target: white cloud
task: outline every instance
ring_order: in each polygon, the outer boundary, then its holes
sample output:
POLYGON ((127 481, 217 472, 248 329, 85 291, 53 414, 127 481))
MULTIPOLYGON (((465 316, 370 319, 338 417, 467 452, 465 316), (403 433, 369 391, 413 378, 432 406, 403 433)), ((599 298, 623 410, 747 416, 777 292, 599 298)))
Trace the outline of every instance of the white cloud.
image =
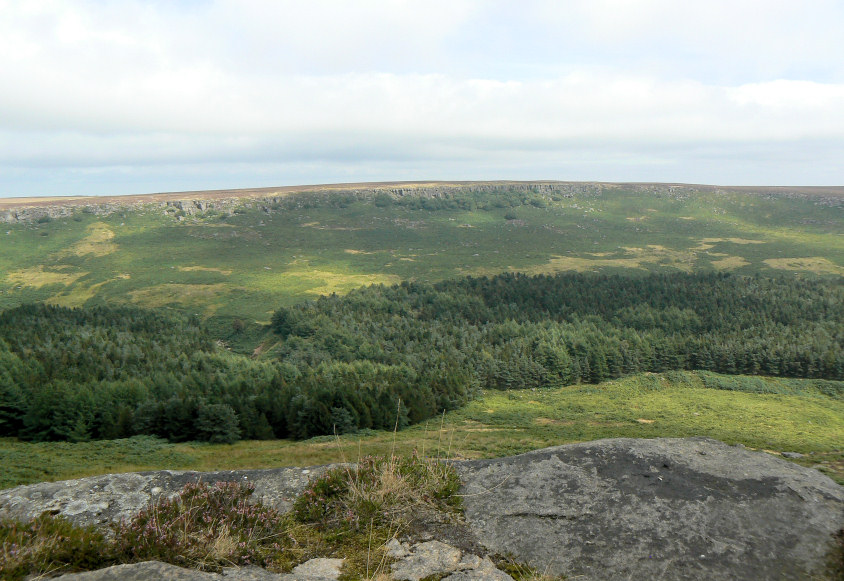
MULTIPOLYGON (((593 168, 592 179, 622 179, 650 168, 653 179, 681 178, 708 169, 711 181, 722 181, 715 159, 745 159, 743 183, 789 179, 782 169, 791 166, 795 181, 806 180, 806 172, 781 160, 783 152, 812 150, 819 161, 844 144, 844 66, 835 49, 844 31, 844 8, 832 0, 818 0, 808 5, 779 0, 716 0, 701 4, 663 0, 593 0, 508 2, 472 0, 312 1, 120 2, 0 1, 0 169, 0 196, 37 186, 37 168, 113 172, 115 180, 139 180, 136 168, 167 167, 159 175, 179 183, 209 170, 221 176, 256 174, 324 181, 326 175, 351 176, 356 163, 363 180, 376 174, 399 179, 417 175, 484 178, 479 170, 527 175, 557 167, 559 179, 578 168, 593 168)), ((844 179, 843 169, 815 165, 819 179, 844 179)))

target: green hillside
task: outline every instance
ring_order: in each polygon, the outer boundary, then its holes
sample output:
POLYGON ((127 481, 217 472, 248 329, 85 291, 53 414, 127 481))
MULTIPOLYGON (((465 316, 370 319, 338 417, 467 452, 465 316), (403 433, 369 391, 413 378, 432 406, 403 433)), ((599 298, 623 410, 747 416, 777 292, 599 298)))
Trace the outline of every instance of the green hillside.
POLYGON ((242 441, 235 444, 173 443, 143 435, 127 439, 75 443, 61 442, 28 443, 0 437, 0 459, 5 469, 0 475, 0 488, 42 481, 52 481, 113 472, 164 469, 216 470, 289 466, 311 466, 356 459, 367 454, 388 455, 393 451, 408 456, 415 450, 424 455, 443 458, 490 458, 520 453, 549 446, 612 437, 633 437, 637 438, 706 436, 771 452, 803 452, 797 463, 817 467, 844 485, 844 453, 839 447, 844 437, 844 399, 819 392, 817 380, 783 379, 717 375, 706 372, 673 372, 662 374, 641 374, 596 385, 575 385, 557 388, 487 392, 460 409, 398 432, 370 430, 348 435, 324 436, 303 441, 286 440, 242 441))
POLYGON ((220 330, 234 324, 268 321, 275 308, 333 292, 342 293, 370 283, 395 283, 403 280, 434 281, 462 276, 517 271, 533 274, 567 271, 596 271, 637 275, 648 272, 719 271, 810 276, 839 276, 844 273, 844 209, 841 198, 774 195, 676 187, 633 188, 596 186, 565 195, 551 191, 480 191, 469 186, 450 189, 438 197, 349 191, 292 194, 269 202, 250 198, 223 210, 212 209, 194 213, 171 206, 141 204, 101 216, 81 206, 72 216, 3 225, 0 238, 0 309, 36 300, 69 307, 105 302, 151 307, 171 307, 214 320, 220 330))
POLYGON ((301 443, 272 438, 304 438, 337 432, 346 448, 392 446, 396 436, 376 430, 410 425, 398 446, 446 447, 471 457, 504 454, 557 443, 606 437, 704 435, 772 450, 805 452, 841 480, 840 425, 844 352, 841 317, 844 265, 844 198, 831 193, 723 191, 712 187, 575 185, 566 188, 475 184, 442 188, 341 189, 237 198, 153 197, 31 209, 14 216, 0 203, 0 302, 0 463, 9 468, 4 485, 112 470, 166 467, 223 468, 337 460, 333 443, 318 438, 301 443), (429 434, 428 426, 440 420, 457 432, 429 434))

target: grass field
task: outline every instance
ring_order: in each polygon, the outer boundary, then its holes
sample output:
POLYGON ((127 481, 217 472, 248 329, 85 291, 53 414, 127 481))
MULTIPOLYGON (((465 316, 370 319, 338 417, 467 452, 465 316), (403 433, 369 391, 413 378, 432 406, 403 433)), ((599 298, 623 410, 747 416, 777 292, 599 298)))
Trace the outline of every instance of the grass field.
POLYGON ((341 207, 302 207, 264 212, 258 205, 244 206, 229 216, 214 212, 189 217, 154 206, 99 217, 82 211, 70 218, 5 226, 0 235, 0 309, 39 300, 69 306, 107 302, 182 309, 205 317, 240 318, 247 322, 266 322, 276 307, 333 292, 342 293, 361 285, 413 279, 434 281, 457 276, 491 274, 507 271, 544 273, 568 270, 618 272, 634 275, 650 271, 705 270, 808 276, 841 276, 844 272, 844 214, 841 205, 826 205, 815 199, 707 192, 678 196, 621 189, 571 197, 536 197, 513 208, 496 200, 473 209, 416 209, 400 204, 359 199, 341 207))
POLYGON ((0 489, 24 483, 65 479, 112 472, 163 469, 208 470, 316 465, 355 459, 366 454, 387 454, 393 449, 404 455, 415 449, 428 456, 459 459, 503 456, 554 445, 614 437, 634 438, 705 436, 775 454, 785 451, 805 454, 795 462, 820 469, 844 484, 844 399, 819 392, 811 381, 768 378, 746 378, 759 394, 731 390, 743 380, 709 373, 707 381, 722 385, 720 390, 707 387, 706 378, 695 372, 670 372, 666 374, 643 374, 595 385, 577 385, 556 389, 487 393, 464 408, 397 433, 373 432, 300 441, 243 441, 233 445, 175 444, 152 438, 76 443, 28 443, 0 439, 0 489))

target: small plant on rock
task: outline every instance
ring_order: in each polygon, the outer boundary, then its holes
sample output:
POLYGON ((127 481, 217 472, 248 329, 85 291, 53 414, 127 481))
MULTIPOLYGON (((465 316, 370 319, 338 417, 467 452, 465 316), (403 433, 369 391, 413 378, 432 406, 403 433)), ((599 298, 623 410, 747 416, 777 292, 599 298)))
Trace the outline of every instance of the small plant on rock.
POLYGON ((15 520, 0 519, 0 579, 17 580, 33 576, 38 577, 44 575, 88 570, 110 565, 114 562, 110 548, 103 534, 90 527, 78 527, 63 518, 45 513, 29 522, 22 522, 15 520))
POLYGON ((459 499, 456 495, 460 482, 453 468, 447 464, 414 455, 410 457, 364 457, 357 464, 333 469, 311 482, 294 504, 292 517, 322 543, 321 550, 346 558, 345 572, 352 578, 374 579, 384 575, 389 560, 386 554, 386 543, 397 535, 409 529, 414 522, 434 513, 455 514, 459 509, 459 499))
POLYGON ((407 521, 416 512, 425 509, 455 511, 460 497, 454 496, 460 485, 458 477, 452 468, 443 463, 422 458, 415 454, 410 458, 393 456, 389 458, 368 456, 363 458, 354 467, 341 467, 330 471, 311 483, 294 505, 294 515, 301 523, 310 523, 324 529, 358 531, 367 526, 382 526, 407 521))
POLYGON ((158 500, 129 521, 125 521, 115 527, 115 548, 123 562, 154 559, 205 570, 219 570, 222 566, 245 565, 270 566, 280 558, 290 541, 284 515, 269 507, 248 502, 255 486, 236 482, 223 482, 211 487, 203 483, 188 484, 173 498, 158 500))

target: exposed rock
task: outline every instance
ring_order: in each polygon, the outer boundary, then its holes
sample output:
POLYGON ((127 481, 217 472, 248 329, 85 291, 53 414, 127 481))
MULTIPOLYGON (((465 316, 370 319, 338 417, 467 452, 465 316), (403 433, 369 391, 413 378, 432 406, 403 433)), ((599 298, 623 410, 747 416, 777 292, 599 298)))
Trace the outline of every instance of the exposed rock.
POLYGON ((292 574, 276 574, 257 567, 232 567, 223 569, 222 573, 210 573, 181 567, 156 561, 114 566, 96 571, 63 575, 57 578, 56 581, 154 581, 162 580, 189 581, 336 581, 340 574, 343 559, 312 559, 295 568, 292 574))
POLYGON ((330 468, 331 466, 307 468, 284 468, 265 470, 224 471, 203 473, 191 471, 165 471, 106 475, 59 482, 28 485, 0 491, 0 515, 27 520, 46 512, 63 516, 77 525, 102 525, 134 516, 152 501, 175 494, 187 483, 201 481, 208 484, 229 481, 251 482, 255 487, 253 499, 285 512, 291 508, 292 502, 304 489, 310 478, 330 468))
POLYGON ((426 577, 448 575, 454 573, 445 578, 454 581, 512 581, 512 577, 498 570, 492 561, 487 557, 482 558, 473 554, 463 554, 461 550, 447 544, 437 541, 430 541, 414 545, 408 551, 403 544, 397 547, 396 543, 391 543, 387 550, 397 551, 402 548, 406 554, 391 566, 391 578, 397 581, 418 581, 426 577))
POLYGON ((804 457, 803 456, 803 454, 795 452, 781 452, 781 455, 786 458, 792 459, 796 459, 804 457))
POLYGON ((479 563, 476 566, 466 570, 461 570, 443 579, 443 581, 514 581, 511 576, 499 570, 489 558, 479 559, 479 563))
POLYGON ((344 559, 326 558, 316 558, 299 565, 292 570, 294 575, 308 580, 312 579, 316 581, 333 581, 339 578, 344 559))
POLYGON ((436 574, 445 573, 456 571, 462 555, 460 550, 438 541, 429 541, 414 546, 410 555, 392 565, 392 577, 398 581, 418 581, 423 578, 436 574))
MULTIPOLYGON (((58 577, 56 581, 156 581, 162 579, 181 581, 335 581, 340 577, 343 564, 343 559, 317 558, 296 566, 291 574, 276 574, 256 567, 236 568, 226 568, 220 573, 209 573, 155 561, 109 567, 98 571, 70 574, 58 577)), ((393 572, 392 578, 398 580, 417 580, 430 576, 439 576, 458 571, 445 578, 453 581, 513 581, 509 575, 498 570, 490 559, 469 555, 461 556, 460 550, 445 544, 434 541, 414 546, 410 557, 404 561, 399 573, 393 572)))
POLYGON ((400 559, 410 554, 410 551, 406 543, 402 543, 394 538, 388 541, 385 546, 385 551, 388 557, 395 559, 400 559))
POLYGON ((550 448, 510 458, 461 462, 455 465, 465 485, 463 490, 467 521, 484 545, 494 552, 508 553, 542 571, 584 579, 806 579, 822 570, 834 533, 844 526, 844 489, 820 473, 760 452, 754 452, 705 438, 644 440, 616 439, 550 448))
MULTIPOLYGON (((396 579, 421 579, 428 575, 448 575, 450 580, 506 579, 483 554, 509 554, 543 572, 585 579, 806 579, 821 572, 835 532, 844 527, 844 489, 825 476, 772 455, 703 438, 642 440, 618 439, 555 447, 509 458, 454 463, 464 483, 462 490, 466 523, 457 523, 420 514, 405 543, 394 541, 387 546, 396 579)), ((23 486, 0 492, 0 514, 28 519, 48 510, 80 524, 102 524, 133 515, 152 500, 175 493, 188 482, 251 481, 256 487, 254 498, 286 511, 311 477, 329 467, 201 473, 168 471, 102 476, 71 481, 23 486)), ((219 575, 180 570, 160 572, 170 565, 145 563, 93 574, 102 576, 64 578, 91 581, 115 579, 224 579, 303 581, 300 572, 281 576, 254 569, 231 569, 219 575)))
POLYGON ((324 581, 320 578, 311 578, 288 574, 277 574, 258 567, 231 567, 222 569, 222 581, 324 581))
POLYGON ((423 198, 440 198, 465 190, 487 193, 506 191, 515 191, 550 196, 572 197, 576 195, 600 195, 603 191, 621 188, 634 191, 643 191, 678 199, 684 199, 700 192, 712 192, 718 194, 737 192, 770 197, 811 198, 815 203, 836 207, 842 206, 841 187, 768 188, 750 187, 738 187, 723 189, 716 186, 684 184, 646 183, 561 182, 557 181, 514 182, 501 182, 405 183, 400 185, 393 183, 341 184, 325 186, 293 186, 270 188, 201 191, 106 197, 92 197, 57 199, 0 199, 0 223, 30 223, 46 216, 53 219, 71 217, 78 210, 94 215, 105 216, 129 210, 145 211, 175 208, 191 216, 212 210, 229 213, 240 207, 252 207, 256 201, 265 213, 272 213, 272 206, 294 193, 320 197, 342 194, 368 199, 384 193, 396 198, 412 195, 423 198))
POLYGON ((156 561, 151 561, 134 564, 113 566, 96 571, 64 575, 56 578, 61 581, 150 581, 156 579, 174 581, 213 581, 222 579, 221 575, 187 569, 156 561))

